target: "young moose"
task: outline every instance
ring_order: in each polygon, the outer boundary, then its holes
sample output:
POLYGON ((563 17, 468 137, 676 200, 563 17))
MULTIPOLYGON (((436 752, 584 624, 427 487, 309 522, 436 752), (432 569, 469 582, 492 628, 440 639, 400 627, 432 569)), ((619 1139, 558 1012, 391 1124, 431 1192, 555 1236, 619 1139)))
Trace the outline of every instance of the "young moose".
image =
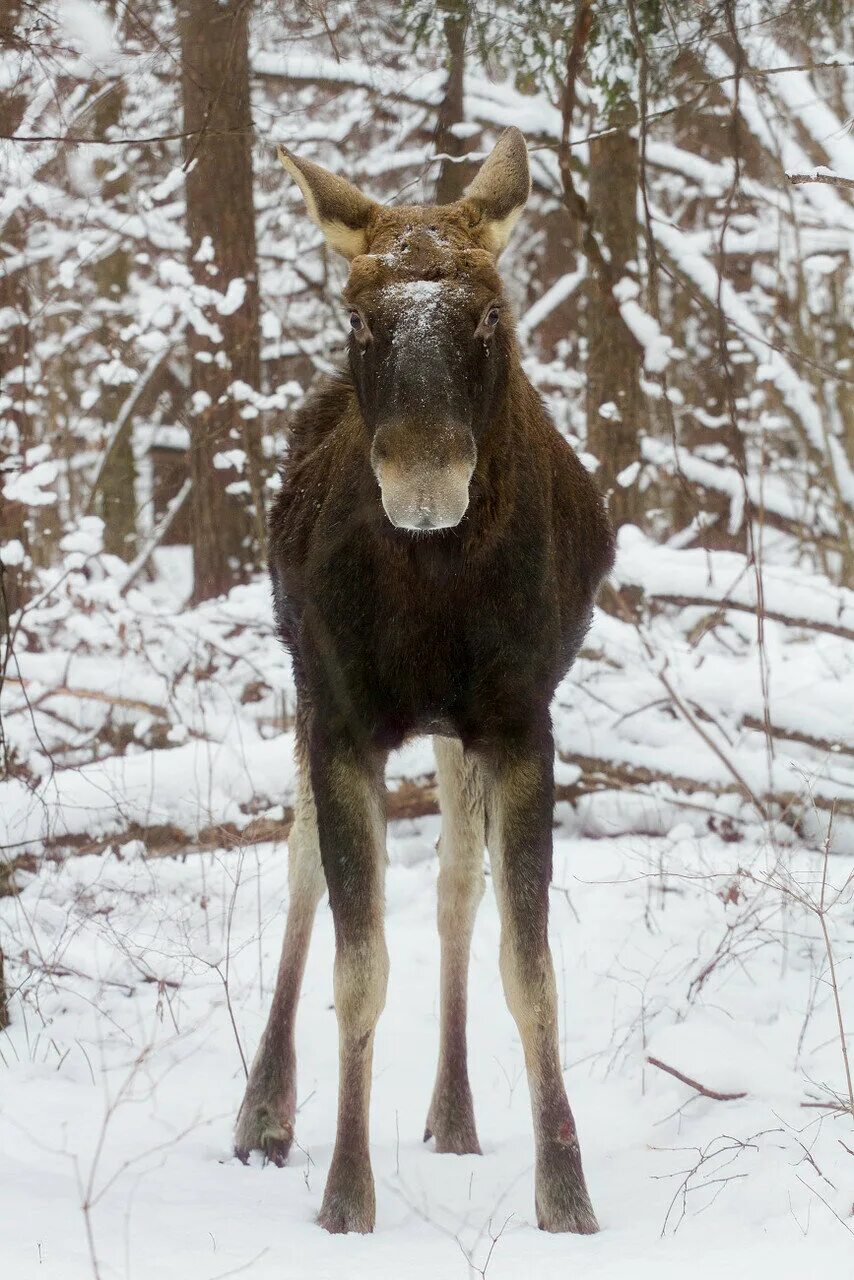
POLYGON ((349 368, 314 392, 298 416, 270 524, 270 561, 278 624, 292 657, 298 690, 297 741, 299 784, 290 844, 290 901, 282 957, 269 1020, 252 1069, 236 1128, 236 1151, 244 1160, 252 1148, 281 1165, 293 1140, 296 1094, 294 1027, 298 998, 316 906, 328 887, 336 938, 334 987, 340 1042, 337 1138, 318 1222, 332 1232, 371 1232, 376 1215, 368 1125, 374 1031, 385 1000, 388 960, 384 934, 384 766, 388 752, 413 734, 434 733, 442 817, 438 891, 441 979, 439 1064, 425 1131, 440 1152, 480 1152, 466 1062, 467 969, 474 919, 484 886, 483 849, 488 848, 501 917, 500 969, 507 1001, 522 1037, 536 1140, 536 1208, 539 1227, 552 1232, 596 1232, 558 1053, 555 982, 547 934, 548 894, 552 863, 553 744, 549 702, 584 638, 598 586, 612 563, 612 537, 598 491, 554 426, 522 369, 496 261, 527 201, 530 183, 525 140, 514 127, 505 131, 462 199, 446 207, 384 207, 315 164, 283 151, 280 156, 330 245, 351 261, 344 299, 349 311, 349 368))

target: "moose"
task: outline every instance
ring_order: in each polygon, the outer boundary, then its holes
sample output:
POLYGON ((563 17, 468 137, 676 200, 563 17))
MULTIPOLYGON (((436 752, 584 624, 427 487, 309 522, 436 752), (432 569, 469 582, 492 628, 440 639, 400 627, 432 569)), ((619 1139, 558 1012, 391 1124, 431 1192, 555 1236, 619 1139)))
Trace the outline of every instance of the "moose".
POLYGON ((529 197, 530 177, 525 140, 517 128, 506 128, 461 199, 447 206, 381 206, 340 177, 284 149, 278 153, 328 244, 351 264, 343 297, 349 324, 347 369, 314 387, 296 416, 269 527, 269 558, 277 625, 292 659, 297 691, 295 737, 299 779, 289 842, 289 903, 282 955, 269 1018, 252 1067, 236 1126, 235 1152, 245 1161, 254 1149, 281 1166, 293 1141, 296 1104, 295 1015, 316 908, 327 889, 335 929, 334 997, 339 1033, 338 1131, 318 1222, 330 1232, 371 1232, 375 1221, 375 1189, 368 1146, 373 1037, 385 999, 389 962, 384 935, 385 765, 387 755, 413 734, 433 734, 441 814, 438 887, 441 987, 438 1067, 424 1135, 443 1153, 480 1153, 467 1066, 467 973, 474 920, 484 889, 484 847, 488 852, 501 920, 499 965, 505 996, 523 1045, 535 1131, 535 1202, 538 1225, 547 1232, 597 1232, 560 1065, 554 972, 548 939, 548 899, 552 865, 553 755, 550 702, 585 637, 598 588, 613 564, 613 537, 597 486, 553 423, 522 368, 510 311, 496 264, 529 197))

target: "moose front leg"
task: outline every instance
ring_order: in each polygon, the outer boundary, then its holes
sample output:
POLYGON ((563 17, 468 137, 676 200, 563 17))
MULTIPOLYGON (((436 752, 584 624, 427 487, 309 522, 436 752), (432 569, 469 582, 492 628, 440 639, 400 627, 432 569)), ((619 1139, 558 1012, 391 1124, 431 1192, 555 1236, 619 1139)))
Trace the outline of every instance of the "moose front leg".
POLYGON ((553 744, 550 728, 546 724, 533 733, 498 746, 487 757, 487 840, 501 919, 500 968, 507 1004, 520 1032, 528 1076, 534 1125, 536 1157, 535 1195, 538 1226, 550 1232, 594 1233, 599 1229, 585 1183, 576 1128, 564 1086, 559 1060, 555 978, 548 940, 548 898, 552 866, 553 744))
POLYGON ((438 1069, 423 1140, 435 1137, 437 1153, 480 1154, 467 1066, 467 991, 470 948, 476 913, 484 890, 483 854, 484 846, 484 819, 482 786, 478 762, 465 755, 460 741, 436 736, 434 740, 441 810, 437 918, 441 947, 440 1037, 438 1069))
POLYGON ((369 1152, 369 1111, 374 1030, 385 1002, 388 972, 388 957, 384 935, 385 819, 383 785, 384 758, 318 732, 313 735, 311 760, 322 860, 329 891, 336 938, 334 990, 339 1032, 339 1092, 336 1142, 318 1222, 330 1232, 372 1232, 375 1219, 375 1192, 369 1152))
POLYGON ((293 1139, 296 1110, 296 1073, 295 1026, 297 1005, 317 906, 325 887, 319 847, 315 806, 309 775, 303 709, 297 713, 296 748, 299 775, 293 825, 288 840, 289 862, 289 907, 278 975, 268 1021, 252 1066, 236 1126, 235 1153, 246 1163, 252 1150, 260 1150, 266 1159, 280 1166, 285 1164, 293 1139))

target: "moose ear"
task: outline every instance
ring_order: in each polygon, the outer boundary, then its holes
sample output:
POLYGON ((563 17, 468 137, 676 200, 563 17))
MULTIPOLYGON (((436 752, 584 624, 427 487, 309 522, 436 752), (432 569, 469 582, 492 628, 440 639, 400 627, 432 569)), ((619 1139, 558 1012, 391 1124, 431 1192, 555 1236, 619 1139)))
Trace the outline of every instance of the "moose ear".
POLYGON ((364 195, 352 184, 312 162, 298 157, 281 146, 277 150, 281 163, 296 182, 304 196, 310 217, 320 229, 331 247, 350 260, 365 251, 367 244, 367 231, 379 206, 364 195))
POLYGON ((495 146, 466 190, 464 198, 476 207, 482 218, 481 237, 485 248, 497 258, 504 249, 528 199, 531 183, 526 144, 519 128, 509 127, 500 136, 495 146))

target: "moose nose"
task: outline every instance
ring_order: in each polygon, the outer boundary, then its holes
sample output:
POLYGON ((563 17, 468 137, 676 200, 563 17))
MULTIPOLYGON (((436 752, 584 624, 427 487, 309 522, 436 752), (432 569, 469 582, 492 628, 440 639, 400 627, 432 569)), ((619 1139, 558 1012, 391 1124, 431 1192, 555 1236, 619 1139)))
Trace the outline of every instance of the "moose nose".
POLYGON ((465 514, 469 500, 469 484, 474 467, 467 461, 450 463, 433 467, 403 467, 387 461, 378 461, 374 468, 380 488, 383 507, 391 523, 397 528, 415 531, 433 531, 456 526, 465 514))
POLYGON ((469 503, 469 486, 477 458, 475 442, 471 430, 463 424, 439 420, 430 422, 428 431, 425 424, 402 418, 384 424, 376 431, 371 452, 371 464, 380 488, 383 507, 391 523, 398 528, 424 532, 454 527, 462 520, 469 503))

